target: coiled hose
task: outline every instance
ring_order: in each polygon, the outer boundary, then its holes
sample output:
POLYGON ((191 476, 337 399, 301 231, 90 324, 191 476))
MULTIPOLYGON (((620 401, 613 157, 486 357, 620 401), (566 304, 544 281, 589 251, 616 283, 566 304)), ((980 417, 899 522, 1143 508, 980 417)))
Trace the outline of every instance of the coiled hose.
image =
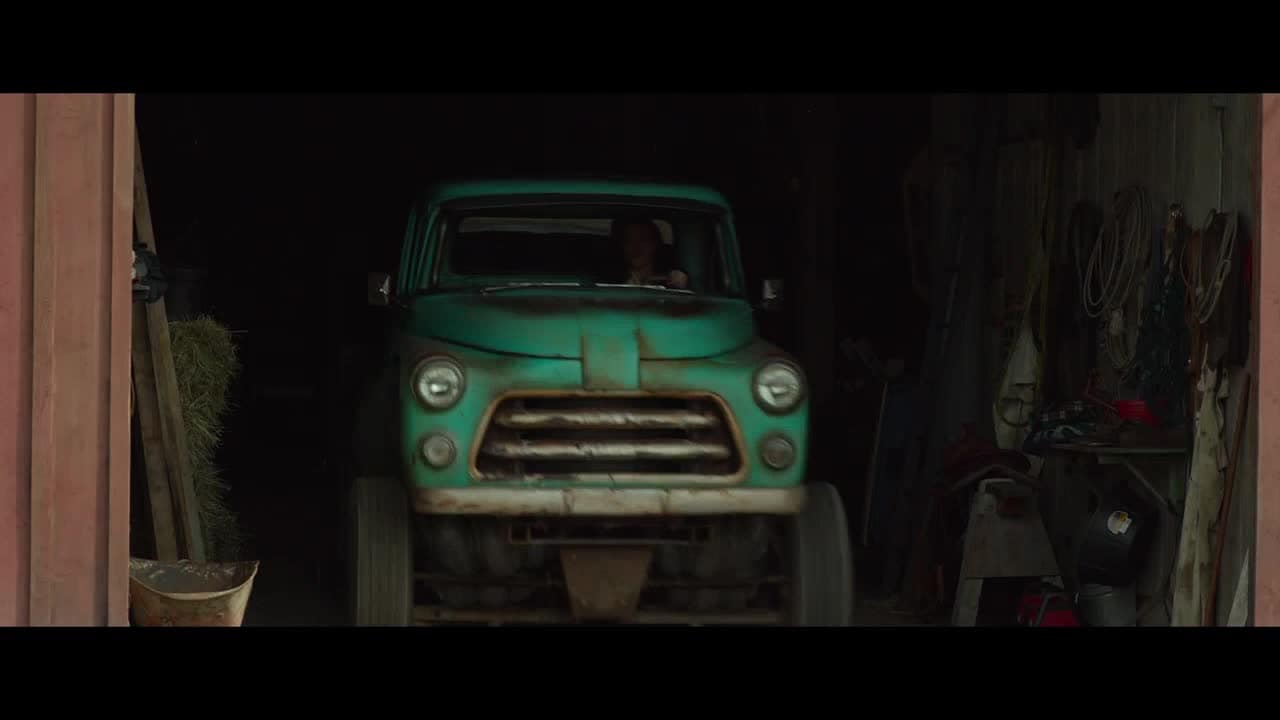
POLYGON ((1124 309, 1149 258, 1151 241, 1149 213, 1145 191, 1141 186, 1135 185, 1115 194, 1111 212, 1100 228, 1082 278, 1082 297, 1086 313, 1091 318, 1103 318, 1106 328, 1106 349, 1114 367, 1123 371, 1132 364, 1135 352, 1126 339, 1124 309))
POLYGON ((1234 213, 1211 211, 1206 220, 1198 242, 1187 243, 1180 259, 1180 272, 1188 293, 1193 317, 1201 325, 1207 324, 1216 311, 1227 277, 1232 269, 1238 226, 1238 215, 1234 213), (1212 266, 1212 274, 1206 286, 1204 247, 1209 244, 1210 238, 1216 238, 1218 252, 1212 266), (1195 253, 1188 267, 1187 252, 1195 253))

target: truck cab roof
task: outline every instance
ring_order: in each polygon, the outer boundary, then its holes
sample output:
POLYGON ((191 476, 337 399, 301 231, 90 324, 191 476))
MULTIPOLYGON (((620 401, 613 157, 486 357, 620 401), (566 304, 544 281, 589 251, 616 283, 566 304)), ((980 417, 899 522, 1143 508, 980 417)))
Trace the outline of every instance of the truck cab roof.
POLYGON ((425 197, 430 204, 441 204, 472 199, 508 196, 596 196, 618 199, 628 198, 672 200, 710 206, 728 212, 729 204, 723 195, 710 187, 652 180, 590 177, 499 178, 463 180, 442 183, 431 188, 425 197))

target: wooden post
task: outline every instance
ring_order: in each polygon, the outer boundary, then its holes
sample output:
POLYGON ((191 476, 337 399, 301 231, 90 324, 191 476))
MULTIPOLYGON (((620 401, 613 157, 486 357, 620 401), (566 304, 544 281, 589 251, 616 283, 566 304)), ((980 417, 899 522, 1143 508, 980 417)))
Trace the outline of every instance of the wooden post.
POLYGON ((127 94, 0 95, 0 535, 0 625, 122 625, 127 623, 129 438, 127 345, 129 330, 129 231, 132 220, 133 97, 127 94))

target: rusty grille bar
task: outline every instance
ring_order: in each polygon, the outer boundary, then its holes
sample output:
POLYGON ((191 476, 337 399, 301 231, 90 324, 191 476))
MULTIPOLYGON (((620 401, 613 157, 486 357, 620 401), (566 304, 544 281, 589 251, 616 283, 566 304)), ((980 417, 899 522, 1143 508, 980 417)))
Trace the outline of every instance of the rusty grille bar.
POLYGON ((515 429, 670 429, 704 430, 720 426, 720 418, 714 412, 704 411, 624 410, 618 411, 566 410, 555 411, 505 410, 495 414, 494 423, 503 427, 515 429))
POLYGON ((685 440, 571 442, 551 440, 518 440, 514 441, 490 441, 485 443, 482 452, 495 457, 517 460, 584 460, 597 459, 611 461, 646 460, 690 461, 701 460, 724 460, 730 457, 730 448, 722 443, 701 443, 685 440))

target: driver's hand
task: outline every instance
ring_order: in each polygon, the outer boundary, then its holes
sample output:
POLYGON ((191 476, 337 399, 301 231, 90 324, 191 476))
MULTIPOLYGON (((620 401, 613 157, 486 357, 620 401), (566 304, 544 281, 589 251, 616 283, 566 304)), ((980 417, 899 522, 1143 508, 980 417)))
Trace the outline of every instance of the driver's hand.
POLYGON ((689 279, 686 273, 679 270, 672 271, 667 279, 667 287, 675 289, 687 289, 689 284, 689 279))

